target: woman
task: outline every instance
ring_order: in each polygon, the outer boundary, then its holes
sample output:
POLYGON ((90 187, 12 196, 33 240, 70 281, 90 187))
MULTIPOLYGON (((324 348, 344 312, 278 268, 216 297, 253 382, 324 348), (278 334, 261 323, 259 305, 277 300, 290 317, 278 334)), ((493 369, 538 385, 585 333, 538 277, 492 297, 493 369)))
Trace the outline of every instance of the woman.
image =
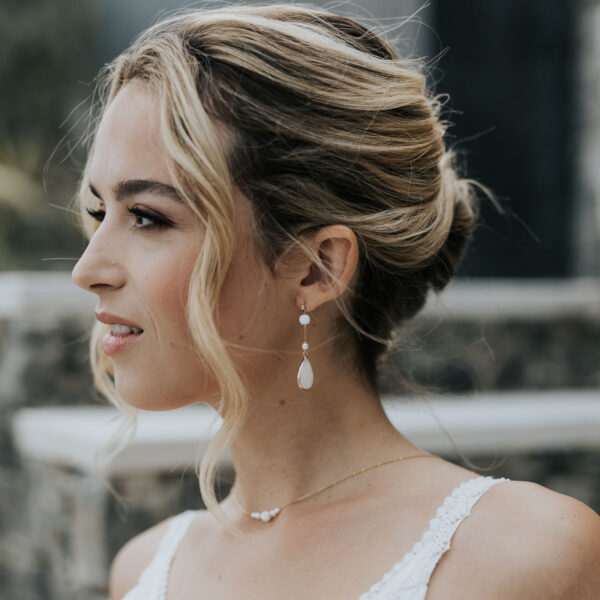
POLYGON ((145 32, 101 74, 102 109, 78 195, 90 243, 72 273, 76 284, 98 295, 97 326, 93 338, 93 365, 98 387, 123 410, 168 410, 201 401, 212 405, 224 422, 200 466, 200 485, 208 511, 185 511, 136 536, 119 551, 111 566, 110 599, 343 599, 600 598, 600 517, 580 502, 532 483, 484 477, 423 451, 400 434, 385 417, 377 390, 377 369, 391 347, 396 327, 419 312, 430 289, 441 291, 456 270, 477 216, 473 181, 459 178, 445 144, 439 102, 428 93, 418 63, 397 56, 382 38, 352 20, 318 9, 287 4, 173 13, 145 32), (218 504, 213 491, 215 463, 229 443, 237 476, 231 494, 218 504))

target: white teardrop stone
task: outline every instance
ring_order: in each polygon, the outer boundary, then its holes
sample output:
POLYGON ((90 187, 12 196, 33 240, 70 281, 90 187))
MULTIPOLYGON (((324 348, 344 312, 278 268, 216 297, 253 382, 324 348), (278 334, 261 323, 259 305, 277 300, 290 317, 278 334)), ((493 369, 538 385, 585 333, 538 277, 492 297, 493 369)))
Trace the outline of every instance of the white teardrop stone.
POLYGON ((270 512, 268 511, 263 511, 261 514, 261 519, 263 522, 267 522, 270 521, 271 517, 270 512))
POLYGON ((314 378, 312 366, 308 358, 304 358, 304 359, 300 366, 297 377, 299 386, 304 389, 308 389, 312 387, 314 378))
POLYGON ((275 508, 270 511, 270 515, 273 517, 277 515, 278 514, 280 509, 279 508, 275 508))

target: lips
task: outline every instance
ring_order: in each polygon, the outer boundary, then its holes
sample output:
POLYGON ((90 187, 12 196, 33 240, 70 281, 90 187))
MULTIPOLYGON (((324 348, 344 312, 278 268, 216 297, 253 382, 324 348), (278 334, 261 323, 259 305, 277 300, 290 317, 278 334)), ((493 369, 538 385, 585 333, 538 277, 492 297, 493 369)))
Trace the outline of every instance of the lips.
POLYGON ((115 335, 109 331, 104 336, 102 340, 102 346, 104 351, 107 355, 111 356, 123 350, 138 341, 142 337, 143 333, 134 333, 115 335))
POLYGON ((104 312, 95 313, 97 321, 110 325, 110 331, 105 334, 102 340, 102 346, 106 354, 111 356, 123 350, 140 339, 143 333, 143 329, 138 325, 129 319, 116 315, 104 312))

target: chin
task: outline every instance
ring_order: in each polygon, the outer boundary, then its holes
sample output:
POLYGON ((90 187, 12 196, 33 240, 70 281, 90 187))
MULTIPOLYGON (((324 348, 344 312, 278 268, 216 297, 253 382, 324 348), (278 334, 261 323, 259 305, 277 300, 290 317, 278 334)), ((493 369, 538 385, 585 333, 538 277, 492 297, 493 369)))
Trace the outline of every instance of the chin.
POLYGON ((150 411, 163 411, 177 408, 177 404, 171 394, 159 392, 165 384, 161 382, 154 385, 150 381, 146 381, 142 384, 133 381, 129 377, 126 382, 115 373, 115 387, 120 397, 130 406, 139 409, 150 411))
POLYGON ((170 381, 165 378, 149 378, 143 374, 135 374, 115 369, 115 386, 119 395, 128 405, 138 409, 150 411, 164 411, 173 410, 197 403, 205 403, 211 405, 216 405, 220 396, 218 388, 205 379, 197 380, 186 386, 181 386, 181 380, 170 381))

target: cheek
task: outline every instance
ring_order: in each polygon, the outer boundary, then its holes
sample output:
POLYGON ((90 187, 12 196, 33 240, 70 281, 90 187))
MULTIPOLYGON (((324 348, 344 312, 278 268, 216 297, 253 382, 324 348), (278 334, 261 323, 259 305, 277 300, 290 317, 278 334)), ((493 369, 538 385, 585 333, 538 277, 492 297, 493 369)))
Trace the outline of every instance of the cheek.
POLYGON ((259 362, 266 356, 262 350, 272 351, 281 348, 285 327, 284 309, 285 303, 282 297, 282 286, 272 281, 266 268, 242 254, 231 266, 226 278, 219 301, 219 330, 223 339, 241 347, 232 346, 231 353, 236 356, 240 354, 246 360, 252 357, 259 362))
POLYGON ((218 325, 219 331, 224 340, 240 343, 246 340, 250 342, 254 335, 258 325, 264 318, 262 313, 264 293, 263 275, 257 267, 248 260, 244 253, 237 252, 234 256, 223 285, 219 299, 219 316, 218 325))
POLYGON ((172 338, 176 335, 179 339, 188 330, 185 312, 189 283, 195 260, 196 254, 187 255, 174 255, 171 260, 163 260, 161 264, 154 262, 152 272, 148 274, 143 283, 144 289, 143 296, 149 299, 148 309, 159 338, 172 338))

